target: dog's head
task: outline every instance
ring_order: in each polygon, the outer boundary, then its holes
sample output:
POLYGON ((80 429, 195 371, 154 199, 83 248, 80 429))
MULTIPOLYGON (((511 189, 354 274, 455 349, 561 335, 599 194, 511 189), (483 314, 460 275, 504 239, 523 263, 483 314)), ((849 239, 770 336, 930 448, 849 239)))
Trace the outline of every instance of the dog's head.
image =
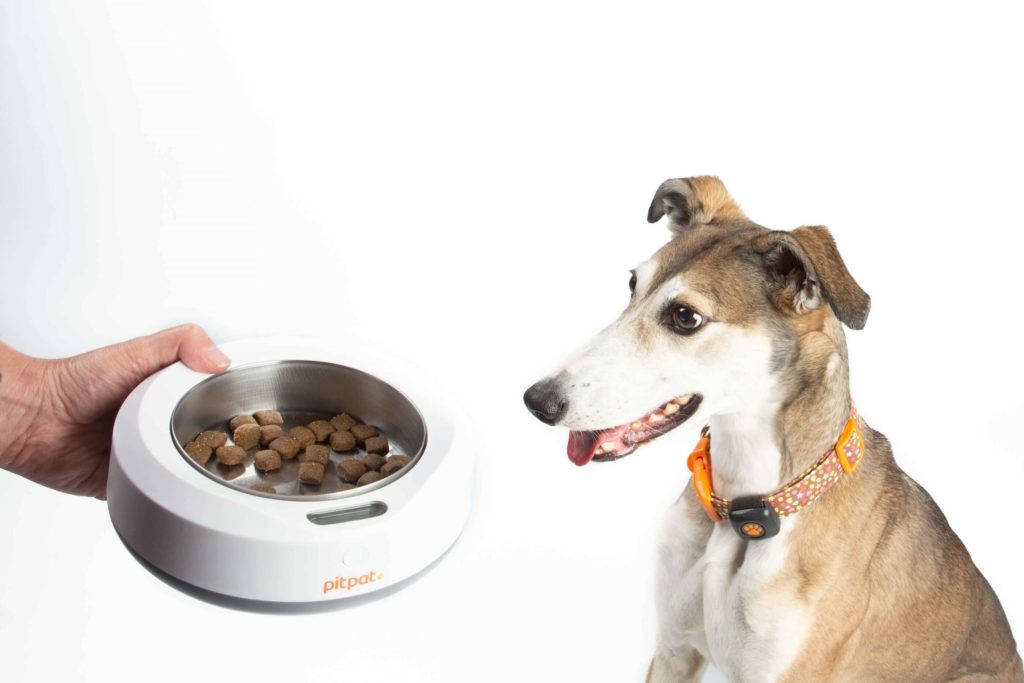
POLYGON ((767 406, 783 404, 801 382, 797 359, 805 351, 807 335, 819 335, 843 347, 840 321, 855 330, 864 326, 871 301, 849 273, 826 227, 803 227, 790 231, 773 231, 752 223, 742 212, 716 177, 668 180, 657 189, 647 216, 652 224, 667 215, 673 238, 649 259, 631 271, 629 304, 619 318, 585 345, 554 374, 534 384, 523 397, 528 408, 541 421, 570 428, 568 455, 575 464, 618 458, 697 415, 759 413, 767 406))

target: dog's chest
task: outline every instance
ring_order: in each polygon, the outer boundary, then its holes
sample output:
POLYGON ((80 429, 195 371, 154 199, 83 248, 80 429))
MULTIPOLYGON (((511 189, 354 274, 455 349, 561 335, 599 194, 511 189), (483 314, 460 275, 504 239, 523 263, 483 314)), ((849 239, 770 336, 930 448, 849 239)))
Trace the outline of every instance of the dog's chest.
POLYGON ((661 546, 657 597, 662 646, 681 652, 690 646, 695 648, 734 683, 770 683, 778 680, 795 660, 805 643, 809 609, 795 594, 796 582, 787 581, 784 575, 787 541, 794 520, 787 520, 779 536, 761 541, 744 541, 726 524, 717 524, 709 538, 695 531, 681 507, 689 502, 681 499, 668 512, 661 546))

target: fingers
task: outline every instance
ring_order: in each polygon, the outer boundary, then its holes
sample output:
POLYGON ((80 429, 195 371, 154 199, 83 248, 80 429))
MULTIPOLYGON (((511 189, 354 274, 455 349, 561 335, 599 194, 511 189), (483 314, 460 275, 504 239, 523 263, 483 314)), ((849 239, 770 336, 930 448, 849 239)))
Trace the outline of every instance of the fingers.
POLYGON ((226 370, 230 364, 228 357, 220 351, 202 328, 195 324, 186 324, 120 344, 116 347, 120 352, 129 356, 134 360, 133 366, 146 376, 151 374, 180 360, 188 367, 199 372, 217 373, 226 370))
POLYGON ((158 334, 170 334, 180 330, 184 331, 179 344, 177 356, 171 362, 181 359, 185 365, 194 370, 200 372, 217 373, 226 370, 230 364, 230 360, 215 344, 199 325, 189 324, 158 334))

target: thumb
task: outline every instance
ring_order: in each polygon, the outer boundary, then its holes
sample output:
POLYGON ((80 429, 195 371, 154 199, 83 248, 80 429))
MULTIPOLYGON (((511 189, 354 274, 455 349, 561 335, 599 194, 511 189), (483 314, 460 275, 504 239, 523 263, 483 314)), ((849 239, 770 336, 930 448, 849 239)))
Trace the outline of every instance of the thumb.
POLYGON ((143 378, 180 360, 191 369, 200 372, 217 373, 226 370, 230 364, 230 360, 214 343, 202 328, 195 324, 187 324, 138 338, 110 347, 110 351, 122 356, 134 370, 138 372, 143 378))

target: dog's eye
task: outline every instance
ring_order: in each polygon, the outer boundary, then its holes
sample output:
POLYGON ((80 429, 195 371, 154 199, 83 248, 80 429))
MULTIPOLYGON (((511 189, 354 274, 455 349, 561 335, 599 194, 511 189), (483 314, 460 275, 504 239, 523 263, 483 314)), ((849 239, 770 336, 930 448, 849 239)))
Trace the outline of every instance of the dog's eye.
POLYGON ((637 283, 637 279, 635 271, 631 271, 631 277, 629 281, 629 288, 631 292, 635 292, 635 288, 637 283))
POLYGON ((690 334, 694 332, 702 326, 704 322, 704 317, 698 312, 686 305, 673 305, 667 312, 667 321, 673 330, 680 334, 690 334))

